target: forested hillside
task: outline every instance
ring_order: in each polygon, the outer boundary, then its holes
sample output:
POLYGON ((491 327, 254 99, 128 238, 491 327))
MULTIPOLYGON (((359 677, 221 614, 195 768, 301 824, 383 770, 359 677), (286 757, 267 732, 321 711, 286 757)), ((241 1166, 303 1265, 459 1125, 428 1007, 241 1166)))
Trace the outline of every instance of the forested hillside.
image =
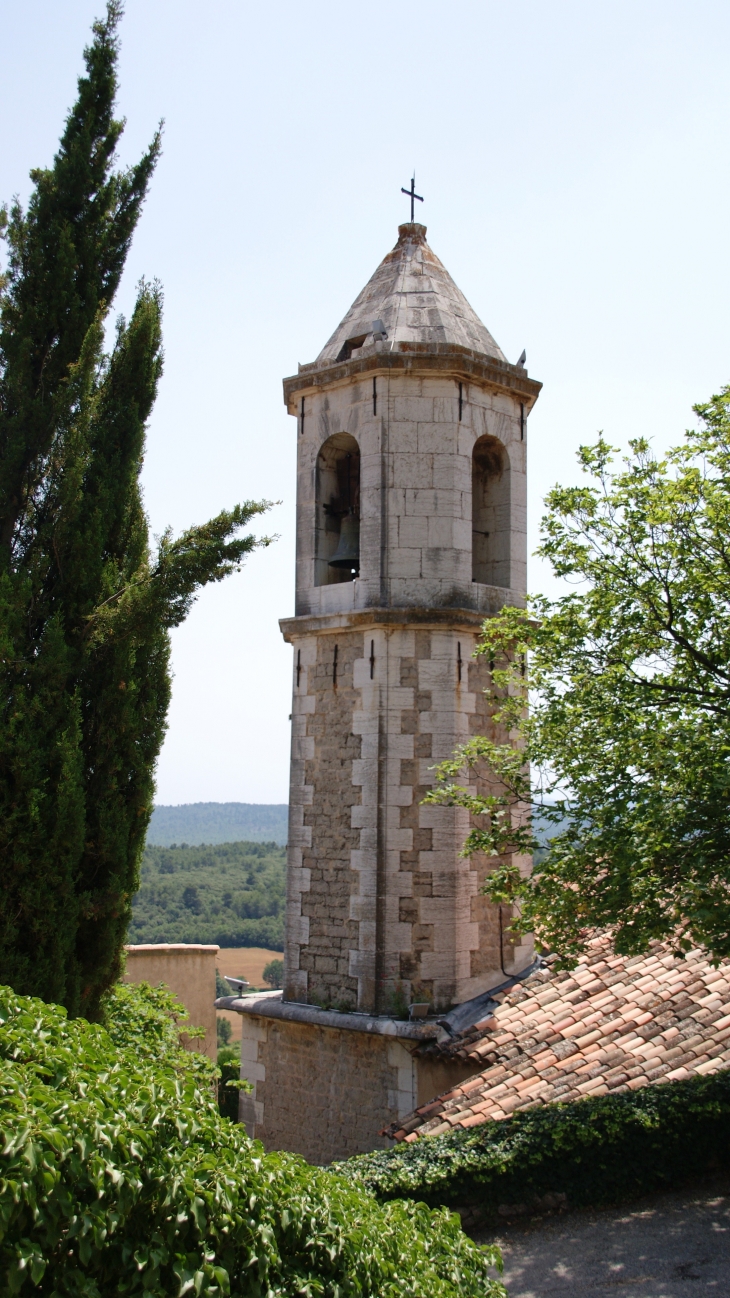
POLYGON ((273 842, 283 845, 287 843, 288 804, 262 804, 201 802, 177 805, 159 805, 154 808, 147 834, 147 844, 167 846, 183 843, 190 845, 217 844, 240 842, 273 842))
POLYGON ((180 942, 216 943, 223 947, 256 946, 283 951, 286 849, 273 842, 231 842, 222 844, 198 846, 147 847, 143 857, 140 888, 133 901, 133 915, 128 937, 129 943, 180 942))

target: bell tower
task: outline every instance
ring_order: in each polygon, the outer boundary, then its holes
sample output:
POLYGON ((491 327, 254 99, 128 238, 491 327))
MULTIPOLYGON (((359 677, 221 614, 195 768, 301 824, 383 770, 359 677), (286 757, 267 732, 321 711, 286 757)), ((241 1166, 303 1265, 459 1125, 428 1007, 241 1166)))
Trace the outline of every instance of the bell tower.
POLYGON ((488 863, 459 856, 470 823, 463 810, 421 805, 433 781, 432 767, 472 733, 493 733, 483 692, 489 667, 472 656, 481 623, 506 603, 523 604, 526 580, 526 420, 542 386, 504 355, 428 245, 423 224, 401 224, 396 242, 315 361, 284 382, 286 407, 296 421, 298 474, 295 616, 280 623, 293 651, 292 741, 284 1002, 398 1017, 411 1002, 428 1003, 439 1012, 487 990, 530 963, 531 950, 508 944, 499 912, 479 893, 488 863))

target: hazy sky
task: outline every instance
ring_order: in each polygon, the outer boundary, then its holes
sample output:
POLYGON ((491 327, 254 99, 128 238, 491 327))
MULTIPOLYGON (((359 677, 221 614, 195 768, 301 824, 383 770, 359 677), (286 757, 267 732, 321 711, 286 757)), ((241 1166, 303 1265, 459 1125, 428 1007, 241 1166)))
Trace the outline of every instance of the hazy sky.
MULTIPOLYGON (((729 264, 730 6, 719 1, 527 0, 374 5, 230 0, 128 0, 122 28, 120 110, 128 120, 120 157, 133 161, 165 117, 164 151, 138 231, 117 308, 128 313, 139 276, 158 277, 165 287, 165 373, 150 429, 144 483, 152 529, 183 528, 247 497, 282 500, 260 529, 280 532, 278 544, 251 557, 242 573, 203 593, 186 623, 173 634, 174 688, 169 730, 158 768, 158 802, 287 800, 291 650, 280 638, 277 619, 292 613, 295 429, 282 404, 281 379, 314 358, 395 239, 409 206, 399 192, 415 170, 429 242, 510 359, 526 348, 529 373, 545 385, 529 423, 531 549, 536 543, 543 494, 557 480, 575 479, 575 448, 601 429, 617 445, 642 432, 663 448, 692 422, 691 406, 730 381, 729 264)), ((27 196, 29 168, 50 163, 82 64, 82 50, 102 0, 0 0, 2 43, 0 197, 27 196)), ((530 585, 544 588, 548 576, 533 562, 530 585)))

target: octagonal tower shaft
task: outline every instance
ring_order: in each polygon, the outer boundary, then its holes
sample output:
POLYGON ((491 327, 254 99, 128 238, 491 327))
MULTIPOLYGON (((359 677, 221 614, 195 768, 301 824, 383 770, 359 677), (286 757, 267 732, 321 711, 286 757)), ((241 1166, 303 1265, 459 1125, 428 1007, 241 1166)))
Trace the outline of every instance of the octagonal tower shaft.
POLYGON ((295 616, 280 623, 294 651, 289 845, 284 999, 384 1014, 401 1012, 411 1001, 429 1001, 439 1010, 478 994, 529 963, 530 945, 514 946, 503 937, 500 912, 479 893, 488 863, 459 856, 470 824, 463 809, 421 805, 434 780, 433 766, 473 733, 495 734, 483 691, 488 682, 486 663, 472 658, 481 622, 505 604, 524 604, 526 561, 526 422, 541 387, 521 367, 510 365, 425 241, 425 227, 409 223, 317 360, 284 382, 285 400, 298 425, 297 570, 295 616))

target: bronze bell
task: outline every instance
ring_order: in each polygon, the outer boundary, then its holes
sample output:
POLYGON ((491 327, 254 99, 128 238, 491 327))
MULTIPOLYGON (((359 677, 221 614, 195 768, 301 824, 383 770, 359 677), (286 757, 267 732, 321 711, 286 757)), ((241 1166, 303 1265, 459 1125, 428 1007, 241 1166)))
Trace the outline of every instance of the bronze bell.
POLYGON ((338 569, 345 569, 353 571, 356 576, 359 572, 359 521, 352 512, 343 517, 337 549, 329 561, 329 566, 338 569))

